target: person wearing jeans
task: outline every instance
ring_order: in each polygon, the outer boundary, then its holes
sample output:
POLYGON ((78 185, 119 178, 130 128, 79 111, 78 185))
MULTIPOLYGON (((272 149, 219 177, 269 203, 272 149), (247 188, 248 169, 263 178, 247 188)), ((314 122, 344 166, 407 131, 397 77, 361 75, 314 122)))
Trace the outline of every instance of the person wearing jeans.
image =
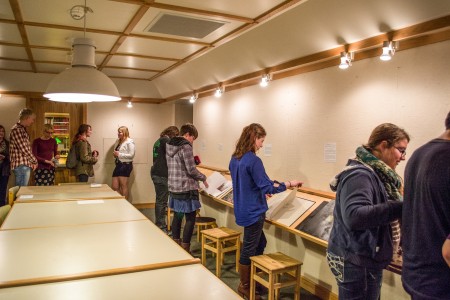
POLYGON ((170 126, 162 131, 158 140, 154 143, 153 150, 153 165, 151 169, 151 176, 155 189, 156 196, 155 211, 155 224, 166 233, 168 234, 166 222, 166 212, 169 195, 168 184, 168 172, 166 156, 166 145, 171 139, 179 134, 179 129, 175 126, 170 126))
MULTIPOLYGON (((301 186, 302 182, 294 180, 281 183, 270 180, 266 173, 261 160, 255 153, 263 146, 266 134, 265 129, 259 124, 254 123, 245 127, 236 145, 236 147, 229 164, 229 168, 232 179, 233 193, 234 211, 236 219, 236 223, 244 228, 243 246, 241 251, 239 264, 240 282, 238 289, 238 293, 243 297, 249 298, 250 288, 250 266, 251 262, 250 257, 263 254, 267 241, 263 231, 263 227, 265 219, 265 213, 268 209, 266 195, 278 193, 285 191, 287 187, 292 187, 301 186)), ((256 299, 261 299, 257 289, 256 299)))
POLYGON ((19 112, 19 122, 12 127, 10 134, 10 157, 11 169, 15 175, 15 186, 27 186, 30 177, 31 171, 37 168, 38 162, 35 156, 33 155, 30 142, 30 138, 26 130, 26 128, 31 126, 35 120, 35 115, 31 109, 25 108, 19 112))
POLYGON ((381 290, 383 269, 390 263, 400 239, 399 222, 402 212, 402 180, 395 170, 396 166, 405 159, 406 151, 410 138, 404 130, 393 124, 385 123, 378 126, 372 131, 367 144, 357 147, 354 158, 350 159, 342 171, 336 175, 330 185, 331 189, 336 192, 336 200, 333 215, 333 225, 328 242, 327 257, 328 265, 336 280, 339 292, 339 299, 344 300, 378 300, 381 290))
POLYGON ((172 223, 172 238, 184 248, 188 252, 190 252, 190 244, 195 223, 195 218, 196 212, 201 206, 198 193, 199 185, 198 181, 202 181, 207 188, 206 176, 197 170, 194 159, 192 144, 198 136, 198 132, 194 125, 187 123, 182 126, 180 130, 180 135, 171 139, 166 146, 166 155, 168 171, 168 186, 170 194, 169 203, 170 208, 174 211, 174 217, 172 223), (184 227, 182 241, 181 234, 182 220, 186 216, 186 222, 184 227))

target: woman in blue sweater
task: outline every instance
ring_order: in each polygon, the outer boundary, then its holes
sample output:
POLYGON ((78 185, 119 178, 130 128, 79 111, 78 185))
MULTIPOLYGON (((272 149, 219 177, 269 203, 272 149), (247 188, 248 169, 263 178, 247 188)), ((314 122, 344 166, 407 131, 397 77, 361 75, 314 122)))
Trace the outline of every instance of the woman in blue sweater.
MULTIPOLYGON (((280 182, 270 180, 266 173, 262 161, 255 153, 262 147, 266 136, 266 132, 260 124, 253 123, 245 127, 237 143, 229 165, 229 169, 231 173, 233 188, 233 198, 236 223, 244 228, 243 247, 241 252, 239 265, 240 283, 238 289, 238 293, 242 296, 249 298, 250 260, 250 256, 262 255, 267 242, 263 232, 263 228, 265 217, 265 213, 268 209, 266 196, 269 195, 282 192, 291 187, 301 186, 302 182, 296 180, 279 183, 280 182)), ((255 298, 259 300, 259 295, 255 298)))
POLYGON ((328 243, 327 258, 329 266, 336 279, 339 290, 339 299, 343 300, 347 299, 378 300, 380 295, 383 269, 390 263, 394 253, 397 249, 400 238, 399 220, 402 212, 402 180, 395 170, 396 166, 405 159, 407 145, 410 139, 406 131, 393 124, 385 123, 376 127, 372 132, 367 144, 356 148, 356 157, 349 160, 343 171, 337 175, 330 185, 332 190, 336 192, 333 226, 328 243))

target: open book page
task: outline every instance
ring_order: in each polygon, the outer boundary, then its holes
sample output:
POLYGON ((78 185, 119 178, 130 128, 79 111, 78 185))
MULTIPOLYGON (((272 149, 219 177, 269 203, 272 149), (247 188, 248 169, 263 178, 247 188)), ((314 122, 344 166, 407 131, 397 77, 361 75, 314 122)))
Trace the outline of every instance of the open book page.
POLYGON ((202 181, 200 184, 200 188, 201 188, 207 193, 217 198, 229 191, 232 187, 232 185, 231 181, 227 180, 224 176, 217 172, 213 172, 210 176, 207 177, 208 188, 206 188, 202 181))
POLYGON ((315 204, 315 201, 310 200, 298 197, 296 197, 290 201, 286 201, 278 211, 277 213, 272 216, 272 220, 278 223, 280 223, 288 227, 289 227, 299 219, 309 208, 315 204))
POLYGON ((266 213, 266 218, 271 219, 273 219, 273 217, 283 206, 285 204, 291 201, 295 198, 296 192, 296 190, 286 190, 286 191, 272 195, 271 197, 267 199, 268 209, 266 213))

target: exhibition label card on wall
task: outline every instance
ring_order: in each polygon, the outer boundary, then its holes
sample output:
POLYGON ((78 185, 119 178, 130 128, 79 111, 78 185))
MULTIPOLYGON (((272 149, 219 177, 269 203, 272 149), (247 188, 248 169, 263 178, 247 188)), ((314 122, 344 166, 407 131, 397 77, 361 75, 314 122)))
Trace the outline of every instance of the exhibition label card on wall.
POLYGON ((264 150, 264 156, 271 156, 272 154, 272 145, 270 144, 266 144, 266 146, 265 144, 263 148, 264 150))
POLYGON ((324 162, 327 163, 336 163, 336 143, 325 143, 324 146, 324 162))

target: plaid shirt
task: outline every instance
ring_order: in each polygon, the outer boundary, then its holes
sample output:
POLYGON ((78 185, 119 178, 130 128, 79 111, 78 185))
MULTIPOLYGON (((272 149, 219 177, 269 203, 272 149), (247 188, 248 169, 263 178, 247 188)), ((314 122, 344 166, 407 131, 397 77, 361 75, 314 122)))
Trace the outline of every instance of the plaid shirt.
POLYGON ((10 134, 10 154, 11 168, 12 170, 21 165, 25 165, 31 168, 33 164, 37 164, 38 162, 36 158, 32 153, 29 136, 24 126, 18 123, 16 123, 12 128, 10 134))
POLYGON ((168 188, 170 192, 180 193, 183 192, 188 192, 194 190, 198 190, 199 186, 198 181, 206 181, 206 176, 196 169, 192 146, 187 140, 182 137, 174 137, 166 146, 166 154, 168 170, 168 188))

